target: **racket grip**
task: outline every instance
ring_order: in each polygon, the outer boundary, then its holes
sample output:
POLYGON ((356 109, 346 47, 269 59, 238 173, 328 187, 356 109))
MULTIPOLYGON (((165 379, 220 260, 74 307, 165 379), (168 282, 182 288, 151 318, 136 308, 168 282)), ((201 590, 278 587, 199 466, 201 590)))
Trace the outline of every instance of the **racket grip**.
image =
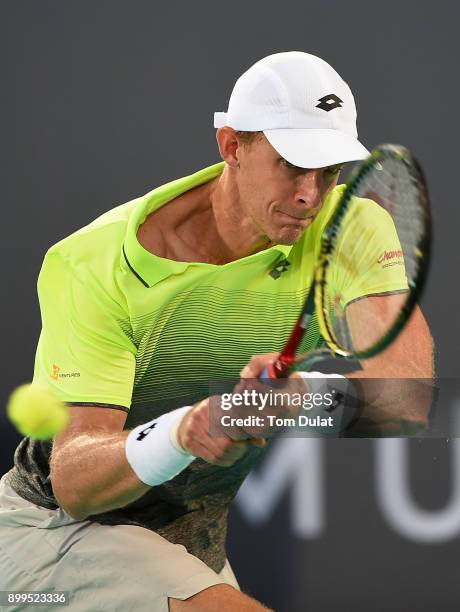
POLYGON ((274 386, 271 381, 277 380, 283 377, 282 375, 286 370, 279 361, 276 361, 272 364, 271 364, 265 368, 260 375, 259 378, 263 383, 269 386, 274 386))
POLYGON ((262 372, 259 378, 264 384, 266 384, 270 385, 270 381, 276 378, 276 376, 272 375, 271 374, 269 367, 266 367, 262 372))
POLYGON ((272 367, 269 366, 268 368, 264 368, 261 375, 259 376, 259 380, 263 382, 268 387, 273 387, 275 386, 275 382, 273 381, 277 380, 276 375, 272 367))

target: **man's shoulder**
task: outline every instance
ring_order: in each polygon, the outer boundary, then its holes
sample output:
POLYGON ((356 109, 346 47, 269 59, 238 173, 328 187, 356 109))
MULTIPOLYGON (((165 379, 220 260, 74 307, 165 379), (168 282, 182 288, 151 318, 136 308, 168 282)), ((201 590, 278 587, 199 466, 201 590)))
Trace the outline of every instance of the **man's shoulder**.
POLYGON ((116 237, 125 234, 128 222, 131 214, 135 207, 141 203, 142 198, 138 198, 118 206, 105 212, 89 223, 68 235, 56 243, 50 248, 53 250, 58 250, 64 253, 69 248, 74 249, 81 245, 89 245, 110 236, 116 237))
POLYGON ((68 235, 51 246, 45 256, 45 262, 52 257, 60 258, 73 267, 78 268, 89 266, 93 268, 106 267, 108 262, 119 260, 128 227, 130 217, 135 210, 143 205, 146 196, 142 196, 107 211, 86 225, 68 235))

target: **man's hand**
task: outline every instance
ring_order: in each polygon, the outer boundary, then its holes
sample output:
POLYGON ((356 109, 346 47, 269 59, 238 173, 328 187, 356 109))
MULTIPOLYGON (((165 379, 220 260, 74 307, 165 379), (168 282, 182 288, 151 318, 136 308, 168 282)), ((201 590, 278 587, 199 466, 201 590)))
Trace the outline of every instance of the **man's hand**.
MULTIPOLYGON (((250 361, 243 369, 240 374, 241 380, 239 384, 235 387, 235 392, 242 392, 242 390, 252 388, 261 393, 265 393, 279 391, 279 393, 284 395, 285 400, 290 396, 308 393, 310 390, 308 383, 298 372, 294 371, 286 378, 275 379, 269 384, 263 382, 259 378, 263 371, 269 366, 273 364, 278 357, 280 353, 268 353, 266 354, 253 356, 250 361)), ((295 416, 299 411, 299 405, 293 405, 287 401, 272 403, 273 413, 279 416, 295 416)))
POLYGON ((266 442, 262 437, 236 441, 223 434, 219 437, 210 435, 209 404, 213 399, 218 401, 218 397, 214 396, 197 403, 183 418, 177 430, 177 439, 181 447, 187 452, 204 460, 209 463, 223 467, 230 467, 243 456, 250 445, 265 446, 266 442))
POLYGON ((251 402, 237 403, 235 398, 234 405, 229 413, 233 418, 240 419, 251 415, 255 418, 252 423, 245 422, 241 427, 230 428, 226 427, 225 431, 231 438, 238 439, 260 436, 267 437, 272 436, 283 427, 274 424, 275 420, 295 418, 303 411, 303 399, 310 391, 308 383, 295 371, 288 377, 265 382, 259 378, 264 370, 277 359, 280 353, 268 353, 263 355, 254 355, 240 373, 241 380, 234 388, 233 393, 238 394, 245 399, 249 397, 251 402))
POLYGON ((253 356, 248 364, 244 367, 240 373, 240 377, 243 379, 257 379, 261 374, 265 368, 274 363, 281 353, 278 352, 274 352, 261 355, 257 355, 253 356))

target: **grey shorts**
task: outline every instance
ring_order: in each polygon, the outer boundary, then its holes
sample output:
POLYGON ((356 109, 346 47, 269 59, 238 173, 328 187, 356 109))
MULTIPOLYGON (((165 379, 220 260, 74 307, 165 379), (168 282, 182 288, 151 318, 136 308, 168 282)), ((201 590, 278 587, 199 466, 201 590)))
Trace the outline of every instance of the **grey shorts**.
MULTIPOLYGON (((184 546, 172 544, 154 532, 141 527, 125 525, 108 526, 88 521, 75 521, 61 509, 51 510, 32 504, 16 494, 3 477, 0 482, 0 591, 68 591, 70 598, 69 608, 55 608, 76 612, 168 612, 168 597, 185 599, 211 586, 226 583, 238 588, 238 584, 228 561, 221 572, 217 574, 200 560, 187 552, 184 546)), ((0 609, 13 611, 33 609, 22 605, 0 609)), ((49 608, 40 606, 41 611, 49 608)))

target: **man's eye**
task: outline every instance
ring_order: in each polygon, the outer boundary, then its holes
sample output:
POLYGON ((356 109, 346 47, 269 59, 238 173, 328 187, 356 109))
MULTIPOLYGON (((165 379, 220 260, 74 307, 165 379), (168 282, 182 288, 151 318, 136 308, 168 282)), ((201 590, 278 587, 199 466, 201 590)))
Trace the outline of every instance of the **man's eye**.
POLYGON ((338 175, 343 168, 343 166, 338 166, 340 167, 333 167, 327 168, 326 173, 330 176, 334 176, 338 175))

